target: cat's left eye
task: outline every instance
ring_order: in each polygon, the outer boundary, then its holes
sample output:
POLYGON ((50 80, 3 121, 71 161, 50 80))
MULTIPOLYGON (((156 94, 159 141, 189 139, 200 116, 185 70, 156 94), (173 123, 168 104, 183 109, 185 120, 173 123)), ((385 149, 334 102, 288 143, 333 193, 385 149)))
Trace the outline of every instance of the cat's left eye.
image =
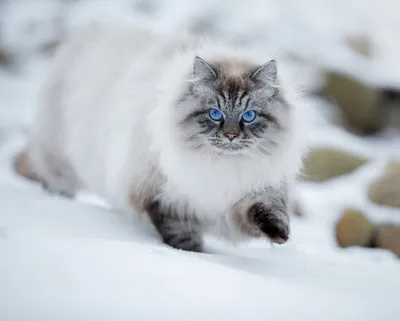
POLYGON ((242 114, 242 117, 241 117, 244 122, 249 122, 247 123, 254 121, 256 117, 256 112, 252 110, 250 110, 242 114))

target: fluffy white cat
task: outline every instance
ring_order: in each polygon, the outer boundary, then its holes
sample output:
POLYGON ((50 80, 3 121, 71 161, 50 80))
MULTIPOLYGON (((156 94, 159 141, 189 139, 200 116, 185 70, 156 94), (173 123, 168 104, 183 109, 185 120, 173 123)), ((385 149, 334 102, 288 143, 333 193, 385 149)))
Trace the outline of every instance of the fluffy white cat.
POLYGON ((282 244, 289 238, 289 219, 291 208, 291 193, 296 175, 301 166, 304 151, 305 115, 303 103, 279 62, 243 48, 231 48, 210 43, 200 43, 195 39, 155 33, 130 26, 108 24, 91 26, 62 45, 57 54, 49 76, 42 90, 39 107, 26 150, 17 158, 16 167, 21 174, 39 180, 50 190, 72 197, 79 188, 86 188, 105 198, 118 210, 147 213, 165 242, 176 248, 194 251, 202 251, 202 233, 208 231, 230 238, 245 237, 265 237, 282 244))

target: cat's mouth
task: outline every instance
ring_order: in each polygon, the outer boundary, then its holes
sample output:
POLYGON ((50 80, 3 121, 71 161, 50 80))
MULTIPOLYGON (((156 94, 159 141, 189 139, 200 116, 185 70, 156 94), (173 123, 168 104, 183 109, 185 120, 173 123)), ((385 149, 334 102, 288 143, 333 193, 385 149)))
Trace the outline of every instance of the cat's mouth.
POLYGON ((229 143, 224 143, 222 144, 217 146, 213 145, 214 149, 216 149, 218 153, 229 155, 237 155, 243 153, 247 148, 248 150, 248 146, 244 146, 239 144, 229 143))
POLYGON ((210 143, 215 150, 219 153, 226 154, 231 154, 236 155, 241 153, 249 148, 249 143, 243 141, 239 139, 231 141, 227 140, 219 139, 214 138, 210 140, 210 143))

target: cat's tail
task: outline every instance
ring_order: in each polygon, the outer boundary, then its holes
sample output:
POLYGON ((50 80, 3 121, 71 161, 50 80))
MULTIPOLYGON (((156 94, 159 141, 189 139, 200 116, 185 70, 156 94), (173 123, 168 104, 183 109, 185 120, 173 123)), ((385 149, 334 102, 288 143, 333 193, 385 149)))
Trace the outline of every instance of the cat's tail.
POLYGON ((14 158, 13 165, 15 171, 20 175, 30 180, 36 181, 40 181, 39 175, 36 173, 31 164, 28 157, 27 150, 23 150, 14 158))

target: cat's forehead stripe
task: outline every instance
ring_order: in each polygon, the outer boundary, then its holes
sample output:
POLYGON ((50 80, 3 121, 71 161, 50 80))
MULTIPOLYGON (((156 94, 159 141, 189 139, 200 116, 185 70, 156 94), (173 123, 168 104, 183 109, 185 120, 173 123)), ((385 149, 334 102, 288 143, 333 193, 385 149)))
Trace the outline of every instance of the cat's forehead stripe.
POLYGON ((233 106, 240 105, 244 97, 247 96, 250 89, 248 84, 246 84, 246 80, 241 77, 228 77, 230 78, 223 79, 217 86, 216 90, 220 96, 224 97, 224 102, 226 105, 229 101, 233 106))
POLYGON ((239 96, 238 99, 238 103, 239 105, 243 103, 242 102, 243 98, 247 95, 247 93, 244 89, 243 91, 241 91, 239 96))

